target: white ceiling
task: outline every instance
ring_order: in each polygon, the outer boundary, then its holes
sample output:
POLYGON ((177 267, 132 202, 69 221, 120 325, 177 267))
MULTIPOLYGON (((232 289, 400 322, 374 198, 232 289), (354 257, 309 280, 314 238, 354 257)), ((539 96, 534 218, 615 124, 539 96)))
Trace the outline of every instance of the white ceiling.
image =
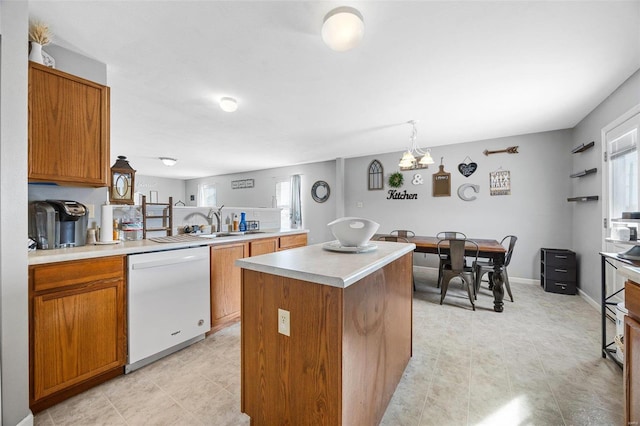
POLYGON ((408 146, 412 128, 405 122, 418 119, 418 144, 423 147, 435 147, 448 144, 573 127, 640 66, 640 1, 438 1, 89 1, 29 1, 31 17, 48 23, 57 44, 107 64, 108 83, 111 88, 111 156, 126 155, 139 174, 180 178, 191 178, 402 150, 408 146), (349 52, 334 52, 322 43, 320 33, 324 14, 341 4, 357 7, 366 21, 363 43, 349 52), (237 97, 240 106, 236 113, 224 113, 216 103, 221 96, 237 97), (161 155, 179 159, 175 167, 165 167, 158 159, 161 155))

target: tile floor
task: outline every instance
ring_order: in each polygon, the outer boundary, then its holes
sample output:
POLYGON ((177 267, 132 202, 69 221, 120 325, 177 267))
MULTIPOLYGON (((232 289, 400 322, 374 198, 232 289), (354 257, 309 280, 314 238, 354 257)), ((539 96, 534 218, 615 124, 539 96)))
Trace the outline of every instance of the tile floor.
MULTIPOLYGON (((511 283, 516 303, 505 301, 505 312, 494 313, 491 292, 484 287, 478 298, 476 311, 472 312, 463 286, 452 282, 443 306, 439 306, 439 292, 434 286, 435 274, 415 269, 418 289, 414 297, 414 353, 382 421, 382 425, 623 425, 622 370, 611 361, 600 358, 600 314, 580 297, 545 293, 538 285, 511 283)), ((203 341, 128 375, 120 377, 39 413, 35 418, 35 425, 249 425, 249 418, 239 411, 240 328, 237 324, 213 335, 203 341)))

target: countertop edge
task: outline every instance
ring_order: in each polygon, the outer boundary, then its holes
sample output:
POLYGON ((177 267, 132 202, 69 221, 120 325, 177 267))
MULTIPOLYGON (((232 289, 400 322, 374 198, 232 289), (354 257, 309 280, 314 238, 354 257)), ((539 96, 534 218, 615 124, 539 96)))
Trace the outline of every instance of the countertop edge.
POLYGON ((174 243, 159 243, 148 240, 144 240, 123 242, 111 245, 87 245, 80 247, 49 250, 39 250, 28 253, 28 266, 103 257, 146 253, 205 246, 212 246, 240 242, 245 242, 268 238, 299 234, 308 234, 309 230, 305 229, 296 230, 284 230, 239 236, 211 238, 202 238, 202 241, 194 241, 174 243))
MULTIPOLYGON (((256 263, 256 259, 262 257, 259 256, 235 260, 235 264, 241 268, 305 281, 341 288, 345 288, 365 277, 375 271, 398 259, 406 254, 413 252, 416 246, 412 243, 406 244, 400 243, 401 247, 389 254, 359 269, 344 277, 325 275, 280 267, 272 265, 266 265, 262 263, 256 263)), ((359 254, 349 253, 344 253, 343 256, 356 256, 359 254)), ((320 246, 320 243, 315 246, 320 246)))

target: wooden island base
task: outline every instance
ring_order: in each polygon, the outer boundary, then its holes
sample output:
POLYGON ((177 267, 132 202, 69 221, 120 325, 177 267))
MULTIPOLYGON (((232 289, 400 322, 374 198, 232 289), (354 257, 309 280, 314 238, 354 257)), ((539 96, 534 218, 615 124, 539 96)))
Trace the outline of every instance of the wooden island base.
POLYGON ((375 425, 379 423, 409 361, 412 349, 412 253, 407 253, 344 288, 243 269, 241 322, 242 332, 242 411, 250 416, 252 425, 375 425), (290 337, 278 333, 278 308, 290 311, 290 337))

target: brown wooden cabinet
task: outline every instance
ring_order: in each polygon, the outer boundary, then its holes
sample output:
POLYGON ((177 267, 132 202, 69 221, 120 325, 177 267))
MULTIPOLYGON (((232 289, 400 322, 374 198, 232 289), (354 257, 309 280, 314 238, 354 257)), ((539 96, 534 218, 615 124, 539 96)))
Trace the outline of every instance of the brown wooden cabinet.
POLYGON ((66 185, 100 187, 109 185, 109 123, 110 93, 108 87, 41 65, 29 61, 28 136, 28 182, 53 182, 66 185))
POLYGON ((235 266, 235 260, 249 256, 249 244, 244 242, 234 243, 212 246, 210 251, 211 257, 210 261, 211 299, 211 333, 223 328, 229 324, 237 321, 240 317, 241 291, 241 285, 242 279, 241 268, 235 266))
POLYGON ((276 238, 272 238, 256 240, 250 242, 250 256, 254 256, 276 252, 278 250, 279 240, 276 236, 276 238))
POLYGON ((291 235, 281 236, 279 240, 279 250, 285 250, 305 246, 307 245, 307 233, 302 233, 300 234, 295 234, 291 235))
POLYGON ((125 256, 109 257, 31 266, 29 270, 30 348, 30 407, 34 412, 38 412, 67 398, 118 375, 123 374, 123 367, 126 362, 126 317, 125 256))
POLYGON ((640 424, 640 284, 629 280, 625 285, 625 305, 628 311, 628 316, 625 317, 625 340, 624 363, 625 405, 625 425, 640 424))

